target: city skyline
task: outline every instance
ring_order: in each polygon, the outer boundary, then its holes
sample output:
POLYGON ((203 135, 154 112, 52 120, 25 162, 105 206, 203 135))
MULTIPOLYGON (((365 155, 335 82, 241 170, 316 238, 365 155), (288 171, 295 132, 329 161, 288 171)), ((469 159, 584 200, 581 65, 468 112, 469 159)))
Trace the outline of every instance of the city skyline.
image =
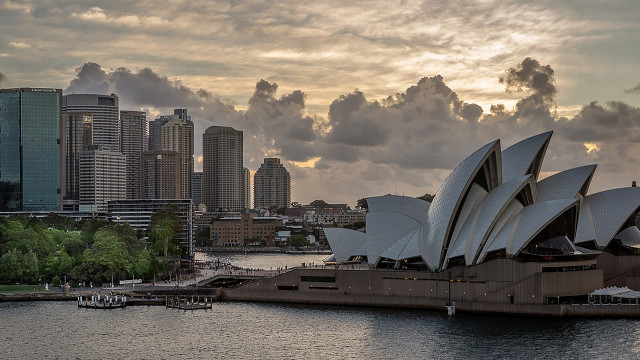
POLYGON ((626 0, 612 4, 493 2, 479 2, 465 5, 407 1, 366 5, 327 3, 255 4, 250 8, 221 3, 182 7, 169 1, 161 10, 144 2, 126 6, 105 3, 36 5, 22 2, 6 2, 1 5, 7 30, 0 35, 0 87, 52 87, 66 89, 66 93, 118 93, 121 110, 146 110, 150 120, 177 107, 188 108, 195 124, 195 171, 201 170, 202 141, 198 135, 211 125, 231 126, 245 132, 244 166, 255 171, 264 157, 280 157, 294 181, 293 200, 306 204, 315 199, 353 204, 358 198, 394 193, 416 196, 436 192, 440 184, 467 152, 494 138, 501 138, 505 147, 524 137, 550 130, 559 141, 551 145, 541 178, 569 166, 600 163, 591 188, 593 192, 628 185, 637 178, 640 161, 632 155, 640 149, 636 141, 640 119, 640 77, 636 72, 638 55, 637 19, 640 5, 626 0), (176 47, 191 56, 156 56, 176 47), (112 41, 93 42, 97 35, 110 32, 112 41), (189 23, 204 24, 195 30, 189 23), (162 30, 170 23, 172 32, 162 30))

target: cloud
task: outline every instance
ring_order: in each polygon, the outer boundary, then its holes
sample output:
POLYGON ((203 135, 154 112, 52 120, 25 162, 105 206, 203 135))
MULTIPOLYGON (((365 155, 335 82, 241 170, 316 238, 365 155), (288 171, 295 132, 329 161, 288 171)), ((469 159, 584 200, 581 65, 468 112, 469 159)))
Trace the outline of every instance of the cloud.
POLYGON ((13 41, 9 42, 9 45, 14 47, 17 48, 24 49, 31 48, 31 45, 27 43, 20 41, 13 41))
MULTIPOLYGON (((542 132, 553 130, 554 134, 544 165, 546 171, 556 171, 597 162, 601 173, 622 174, 640 165, 634 154, 640 150, 640 109, 621 102, 609 102, 604 105, 594 102, 583 106, 578 113, 559 118, 554 111, 557 92, 554 69, 531 58, 526 58, 508 70, 498 79, 509 93, 527 92, 511 111, 502 104, 492 104, 490 113, 482 113, 479 104, 466 102, 446 84, 443 76, 424 77, 401 92, 379 99, 371 99, 362 91, 357 90, 339 96, 332 101, 326 118, 307 113, 307 94, 301 90, 292 90, 280 95, 278 83, 265 79, 257 81, 245 111, 241 111, 208 89, 193 90, 178 80, 161 75, 150 68, 144 68, 134 71, 122 67, 110 71, 94 63, 85 63, 65 91, 105 90, 118 93, 122 104, 139 108, 148 107, 162 113, 174 107, 187 107, 196 125, 196 159, 201 153, 201 134, 211 124, 231 126, 244 132, 245 167, 257 170, 264 157, 279 156, 296 176, 297 198, 304 201, 330 194, 338 198, 371 196, 393 192, 397 183, 400 192, 416 196, 435 191, 452 169, 467 156, 481 146, 495 139, 501 139, 503 149, 520 140, 542 132)), ((607 183, 595 186, 611 187, 618 184, 607 183)), ((620 182, 628 177, 617 176, 620 182)))
POLYGON ((623 92, 628 93, 640 93, 640 83, 638 83, 635 87, 628 89, 627 89, 623 92))
POLYGON ((73 12, 70 16, 89 22, 94 23, 111 24, 117 26, 125 26, 134 28, 141 27, 162 27, 170 24, 169 21, 157 16, 139 16, 134 14, 130 14, 121 16, 116 16, 108 14, 105 10, 99 7, 91 7, 90 9, 84 12, 73 12))
POLYGON ((0 74, 0 85, 2 85, 2 83, 6 81, 6 77, 1 71, 0 74))

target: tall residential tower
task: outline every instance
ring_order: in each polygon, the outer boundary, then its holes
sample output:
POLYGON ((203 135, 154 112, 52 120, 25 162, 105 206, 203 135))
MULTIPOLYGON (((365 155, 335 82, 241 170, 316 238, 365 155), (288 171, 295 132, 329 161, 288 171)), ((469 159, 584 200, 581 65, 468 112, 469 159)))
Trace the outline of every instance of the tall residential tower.
POLYGON ((147 138, 148 140, 146 113, 141 111, 120 111, 121 127, 121 151, 125 157, 126 161, 126 185, 127 183, 126 196, 127 199, 141 199, 141 187, 140 183, 141 169, 141 159, 143 151, 147 150, 147 138))
POLYGON ((278 158, 265 158, 264 162, 254 175, 254 208, 268 208, 275 205, 278 208, 290 206, 291 200, 291 179, 289 173, 278 158))
POLYGON ((243 132, 230 127, 218 126, 210 126, 203 135, 203 201, 209 211, 214 211, 218 209, 223 209, 233 211, 241 211, 248 205, 244 203, 243 188, 243 180, 244 176, 243 165, 243 132))

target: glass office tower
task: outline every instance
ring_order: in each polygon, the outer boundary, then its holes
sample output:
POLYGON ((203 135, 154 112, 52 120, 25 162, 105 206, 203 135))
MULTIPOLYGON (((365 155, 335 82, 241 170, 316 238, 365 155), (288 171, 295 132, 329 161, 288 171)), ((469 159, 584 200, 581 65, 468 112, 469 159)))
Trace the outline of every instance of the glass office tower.
POLYGON ((1 194, 0 211, 60 211, 62 202, 61 187, 62 165, 61 148, 62 130, 61 103, 62 93, 60 89, 22 88, 18 89, 0 89, 0 190, 1 194))

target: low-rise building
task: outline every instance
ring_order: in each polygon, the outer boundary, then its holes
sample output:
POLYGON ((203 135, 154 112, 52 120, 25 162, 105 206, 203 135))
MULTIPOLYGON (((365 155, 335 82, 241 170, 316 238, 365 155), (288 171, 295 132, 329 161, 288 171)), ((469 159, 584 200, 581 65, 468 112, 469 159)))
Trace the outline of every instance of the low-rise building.
POLYGON ((214 246, 240 246, 245 244, 245 240, 254 238, 258 238, 266 241, 268 245, 273 245, 277 237, 276 231, 276 227, 283 222, 279 217, 261 217, 254 213, 245 213, 240 216, 228 217, 223 217, 213 220, 210 230, 211 239, 214 246))
POLYGON ((177 205, 179 210, 177 214, 182 221, 183 232, 177 235, 181 246, 189 256, 193 255, 193 232, 192 199, 122 199, 118 200, 107 201, 107 212, 109 220, 120 224, 129 223, 134 229, 146 230, 151 220, 151 215, 156 212, 163 209, 168 204, 173 204, 177 205))

